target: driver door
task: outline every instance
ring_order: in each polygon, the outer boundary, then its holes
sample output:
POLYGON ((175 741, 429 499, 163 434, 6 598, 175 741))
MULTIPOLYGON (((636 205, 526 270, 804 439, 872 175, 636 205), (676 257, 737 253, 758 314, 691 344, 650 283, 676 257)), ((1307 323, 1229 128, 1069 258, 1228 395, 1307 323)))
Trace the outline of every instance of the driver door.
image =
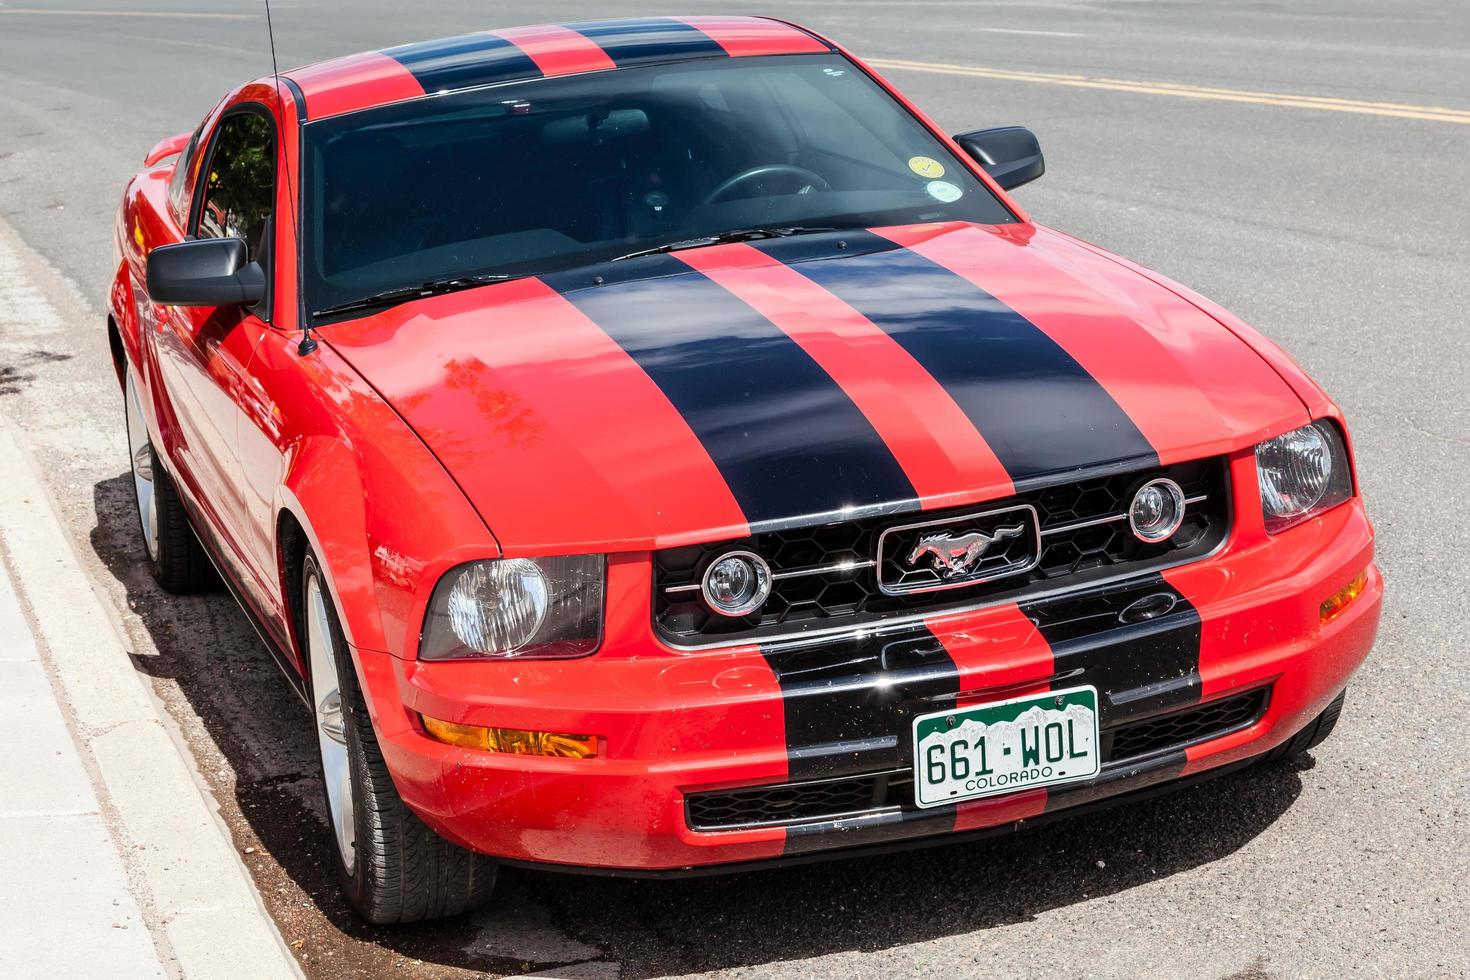
MULTIPOLYGON (((236 435, 243 370, 264 332, 262 316, 269 316, 269 297, 257 307, 162 307, 156 340, 157 360, 177 414, 172 455, 181 492, 193 506, 200 533, 214 539, 206 542, 236 583, 256 592, 260 587, 250 572, 242 541, 244 501, 236 435)), ((238 237, 246 242, 250 259, 262 265, 270 282, 270 231, 275 198, 276 126, 265 106, 248 101, 227 109, 217 124, 198 178, 199 187, 188 227, 190 238, 238 237)))

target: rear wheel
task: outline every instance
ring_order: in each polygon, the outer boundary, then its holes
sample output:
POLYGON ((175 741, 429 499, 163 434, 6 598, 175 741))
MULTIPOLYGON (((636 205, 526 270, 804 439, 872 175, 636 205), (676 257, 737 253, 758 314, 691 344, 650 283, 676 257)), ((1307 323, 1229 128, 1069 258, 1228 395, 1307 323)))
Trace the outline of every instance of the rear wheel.
POLYGON ((190 525, 182 504, 152 445, 132 371, 125 372, 125 411, 132 477, 145 553, 151 574, 164 590, 173 594, 189 594, 208 590, 215 584, 216 575, 208 557, 190 525))
POLYGON ((1347 692, 1345 688, 1327 707, 1321 714, 1285 743, 1275 748, 1267 755, 1268 760, 1273 760, 1298 757, 1320 744, 1328 738, 1336 726, 1344 706, 1347 692))
POLYGON ((305 643, 315 730, 338 874, 347 899, 364 919, 377 924, 411 922, 458 914, 482 904, 489 896, 496 874, 495 862, 440 838, 410 811, 399 796, 386 767, 357 680, 354 664, 316 558, 308 551, 302 568, 302 635, 305 643))

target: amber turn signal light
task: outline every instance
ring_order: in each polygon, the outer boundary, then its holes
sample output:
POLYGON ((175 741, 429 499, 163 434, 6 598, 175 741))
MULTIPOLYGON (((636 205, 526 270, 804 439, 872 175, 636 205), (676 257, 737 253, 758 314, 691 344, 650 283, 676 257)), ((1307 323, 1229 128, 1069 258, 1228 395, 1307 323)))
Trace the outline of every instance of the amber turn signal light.
POLYGON ((433 738, 446 744, 498 753, 535 755, 564 758, 591 758, 597 755, 597 736, 591 736, 501 728, 492 728, 448 722, 421 715, 425 730, 433 738))
POLYGON ((1367 582, 1366 570, 1359 572, 1355 578, 1321 603, 1320 608, 1320 623, 1325 624, 1338 616, 1349 605, 1359 597, 1366 588, 1367 582))

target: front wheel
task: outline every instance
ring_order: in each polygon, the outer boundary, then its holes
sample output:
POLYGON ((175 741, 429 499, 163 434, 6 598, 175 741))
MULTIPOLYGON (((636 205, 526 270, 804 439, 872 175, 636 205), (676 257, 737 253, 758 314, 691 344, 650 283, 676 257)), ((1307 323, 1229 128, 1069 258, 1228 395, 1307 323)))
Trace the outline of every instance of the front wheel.
POLYGON ((380 751, 357 680, 355 669, 325 580, 315 556, 308 551, 302 570, 302 618, 315 730, 337 870, 344 893, 358 914, 371 923, 384 924, 419 921, 458 914, 482 904, 489 896, 496 877, 496 863, 439 837, 407 808, 397 792, 380 751))
POLYGON ((1267 756, 1268 760, 1288 759, 1298 757, 1325 741, 1336 727, 1345 703, 1347 692, 1345 688, 1324 710, 1321 714, 1286 742, 1272 750, 1267 756))

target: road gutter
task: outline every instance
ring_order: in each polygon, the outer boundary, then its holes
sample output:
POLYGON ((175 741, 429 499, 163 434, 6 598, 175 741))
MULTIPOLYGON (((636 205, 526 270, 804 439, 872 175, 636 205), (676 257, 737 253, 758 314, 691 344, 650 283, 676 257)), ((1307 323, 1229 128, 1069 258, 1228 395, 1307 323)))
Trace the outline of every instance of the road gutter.
POLYGON ((29 611, 40 651, 110 822, 113 837, 139 893, 136 897, 161 953, 171 951, 177 973, 188 980, 301 977, 300 971, 270 919, 232 843, 189 750, 135 668, 124 632, 84 571, 60 517, 13 425, 0 418, 0 534, 18 594, 29 611))

